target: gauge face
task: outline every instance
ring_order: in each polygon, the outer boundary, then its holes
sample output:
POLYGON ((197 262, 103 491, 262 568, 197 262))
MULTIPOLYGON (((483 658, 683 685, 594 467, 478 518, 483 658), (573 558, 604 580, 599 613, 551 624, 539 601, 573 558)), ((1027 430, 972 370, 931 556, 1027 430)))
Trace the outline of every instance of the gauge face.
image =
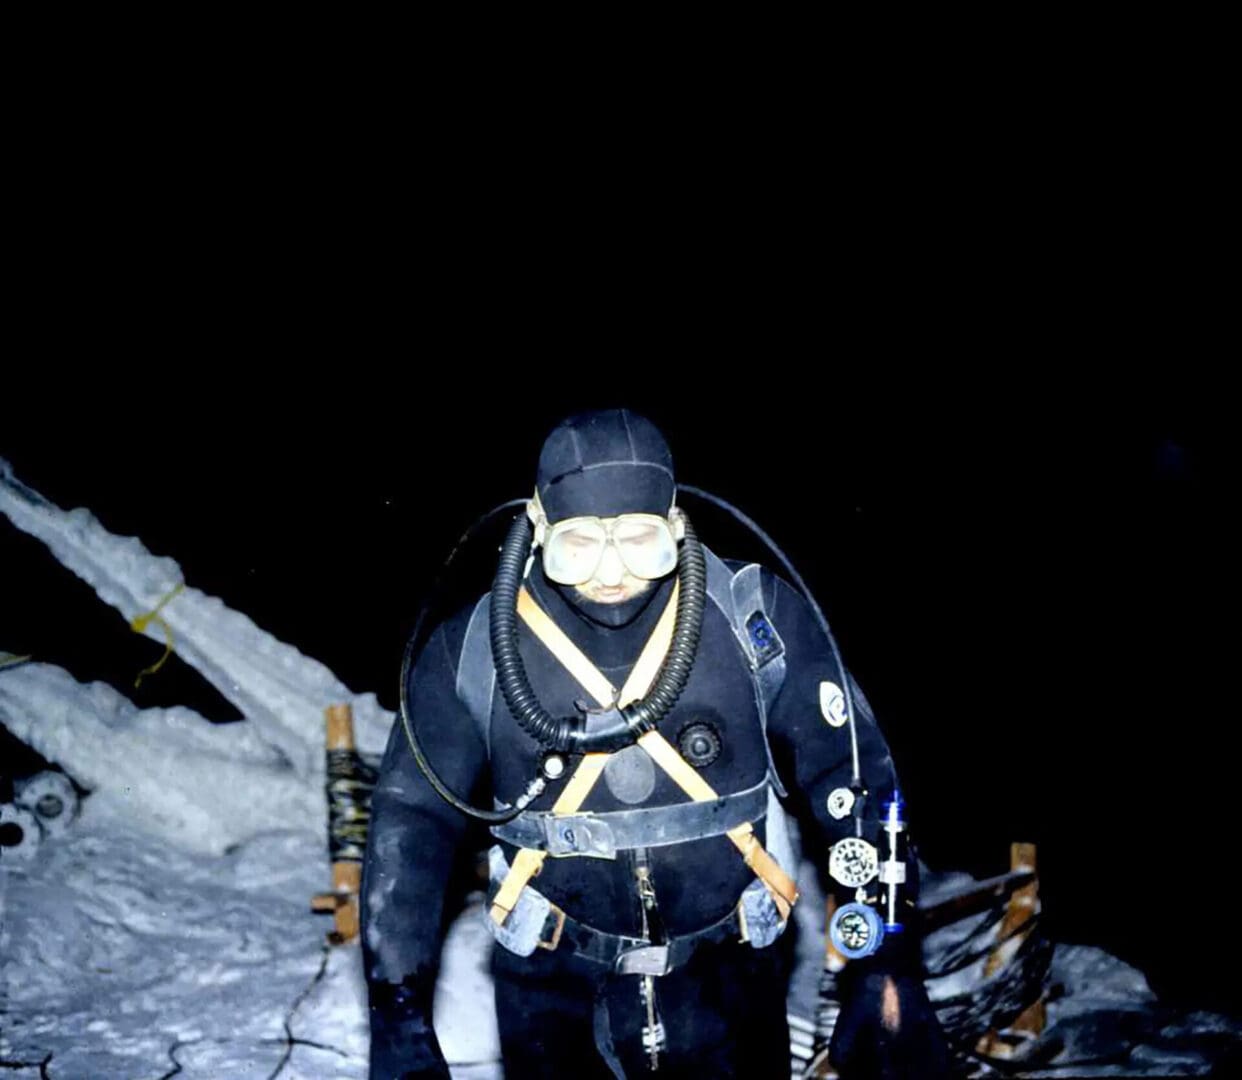
POLYGON ((830 857, 829 870, 832 877, 847 888, 857 888, 872 880, 878 872, 878 858, 876 850, 870 843, 859 838, 846 838, 837 842, 833 847, 830 857))
POLYGON ((836 910, 829 923, 829 937, 836 949, 849 959, 858 959, 872 954, 879 948, 884 938, 884 927, 875 911, 865 904, 851 903, 836 910))
POLYGON ((850 912, 841 919, 838 928, 842 942, 852 950, 862 950, 869 942, 871 938, 871 929, 867 921, 860 913, 850 912))

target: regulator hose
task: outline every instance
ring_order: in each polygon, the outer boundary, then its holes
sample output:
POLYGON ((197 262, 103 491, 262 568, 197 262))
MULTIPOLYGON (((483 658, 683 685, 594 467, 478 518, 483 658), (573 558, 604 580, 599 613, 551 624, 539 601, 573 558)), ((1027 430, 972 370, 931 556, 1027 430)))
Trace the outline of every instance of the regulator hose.
POLYGON ((701 488, 679 483, 678 492, 686 492, 728 513, 760 540, 777 559, 791 580, 807 601, 814 617, 829 645, 838 669, 842 674, 842 689, 846 714, 850 729, 852 752, 852 788, 862 789, 853 697, 850 681, 838 645, 820 606, 809 588, 790 560, 776 543, 755 521, 729 502, 701 488))
POLYGON ((420 611, 413 630, 407 641, 401 666, 399 696, 399 714, 409 746, 419 768, 435 792, 445 801, 462 813, 490 824, 502 824, 514 820, 530 802, 530 793, 538 781, 533 781, 514 806, 498 810, 488 810, 475 807, 453 793, 438 776, 428 760, 409 715, 408 692, 409 679, 414 663, 424 644, 424 633, 429 614, 434 610, 447 582, 450 569, 462 548, 501 512, 526 503, 525 499, 514 499, 499 505, 475 522, 460 539, 446 560, 431 590, 431 595, 420 611))
POLYGON ((641 700, 603 714, 604 726, 589 731, 585 715, 555 718, 540 704, 530 684, 518 648, 516 599, 531 550, 533 527, 525 515, 516 517, 506 537, 492 591, 489 629, 497 681, 508 708, 524 731, 549 751, 563 753, 614 752, 632 743, 641 735, 653 730, 676 702, 687 684, 699 643, 706 596, 706 563, 694 529, 684 516, 684 537, 677 557, 680 592, 672 642, 651 691, 641 700))

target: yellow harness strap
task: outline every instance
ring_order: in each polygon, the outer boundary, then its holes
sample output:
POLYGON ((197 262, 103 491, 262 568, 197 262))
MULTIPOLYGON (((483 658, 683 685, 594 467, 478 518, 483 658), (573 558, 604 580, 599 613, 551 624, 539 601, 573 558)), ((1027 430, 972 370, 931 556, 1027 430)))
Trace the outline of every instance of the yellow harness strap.
MULTIPOLYGON (((524 588, 518 594, 517 612, 541 641, 588 692, 606 709, 616 700, 619 708, 646 694, 658 671, 672 638, 680 582, 676 584, 659 621, 618 697, 610 682, 537 604, 524 588)), ((744 822, 726 834, 742 854, 746 864, 765 884, 783 919, 787 919, 799 895, 796 885, 764 848, 754 834, 752 823, 744 822)), ((659 732, 652 731, 637 739, 638 744, 694 801, 714 801, 720 796, 659 732)), ((502 924, 530 879, 540 871, 547 852, 521 848, 493 903, 490 915, 497 924, 502 924)), ((552 809, 554 814, 574 814, 580 808, 606 764, 609 754, 587 754, 552 809)))
MULTIPOLYGON (((648 691, 671 642, 679 590, 679 581, 674 587, 666 608, 628 677, 619 697, 609 681, 535 602, 524 587, 519 592, 516 610, 535 634, 603 708, 608 708, 616 700, 623 705, 642 697, 648 691)), ((491 906, 490 916, 497 925, 502 925, 515 905, 522 890, 541 869, 547 852, 520 848, 491 906)), ((578 811, 601 774, 610 753, 587 753, 553 806, 553 814, 571 815, 578 811)))
MULTIPOLYGON (((546 851, 522 848, 518 852, 491 906, 490 916, 497 925, 502 925, 516 903, 520 894, 532 877, 538 874, 547 855, 546 851)), ((586 755, 553 806, 553 814, 575 814, 601 774, 610 755, 606 753, 592 753, 586 755)))
MULTIPOLYGON (((787 919, 799 893, 795 883, 766 851, 755 835, 751 823, 745 822, 726 833, 742 854, 746 864, 765 884, 783 918, 787 919)), ((637 742, 686 794, 696 801, 713 801, 719 797, 715 791, 657 730, 642 735, 637 742)))
POLYGON ((536 602, 524 587, 519 590, 517 601, 517 612, 538 638, 593 698, 604 708, 611 707, 617 692, 611 683, 536 602))

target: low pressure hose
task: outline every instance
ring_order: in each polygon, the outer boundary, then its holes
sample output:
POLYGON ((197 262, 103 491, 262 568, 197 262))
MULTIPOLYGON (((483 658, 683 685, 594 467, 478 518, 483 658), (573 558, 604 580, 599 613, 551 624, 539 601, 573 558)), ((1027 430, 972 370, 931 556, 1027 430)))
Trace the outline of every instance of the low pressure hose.
POLYGON ((706 564, 696 535, 688 519, 678 558, 680 593, 673 639, 655 684, 646 697, 619 710, 616 721, 599 730, 587 731, 584 716, 555 718, 539 702, 529 682, 517 645, 517 596, 530 550, 533 528, 524 514, 516 518, 505 540, 491 598, 490 617, 491 643, 498 684, 509 710, 525 732, 550 751, 563 753, 614 752, 634 742, 639 736, 654 729, 681 696, 689 677, 699 643, 706 596, 706 564))
POLYGON ((410 749, 420 770, 436 793, 446 802, 466 815, 490 824, 502 824, 514 820, 544 789, 546 781, 537 774, 512 806, 496 810, 478 809, 453 793, 440 778, 429 761, 411 719, 408 697, 410 676, 415 662, 425 643, 424 638, 429 615, 439 604, 449 572, 461 550, 487 525, 501 513, 516 506, 525 506, 526 499, 514 499, 497 506, 473 524, 459 540, 445 562, 431 590, 431 596, 422 606, 405 648, 401 667, 398 711, 410 749))
POLYGON ((674 635, 667 655, 653 688, 646 697, 622 709, 621 713, 628 728, 641 734, 654 730, 660 720, 673 708, 687 684, 699 643, 706 596, 706 563, 696 534, 689 520, 683 516, 684 537, 678 560, 680 590, 674 635))
POLYGON ((546 783, 543 777, 538 775, 530 781, 526 789, 513 806, 495 810, 478 809, 453 793, 437 774, 429 761, 410 718, 408 699, 408 684, 418 638, 417 631, 407 642, 401 670, 401 683, 398 712, 410 747, 418 767, 433 789, 443 800, 466 815, 489 824, 503 824, 512 821, 544 790, 546 783))
POLYGON ((533 527, 524 513, 514 519, 504 542, 491 594, 489 630, 496 677, 509 710, 525 732, 547 749, 563 753, 569 751, 576 721, 572 718, 555 718, 540 704, 529 682, 518 648, 516 604, 526 562, 530 554, 533 527))

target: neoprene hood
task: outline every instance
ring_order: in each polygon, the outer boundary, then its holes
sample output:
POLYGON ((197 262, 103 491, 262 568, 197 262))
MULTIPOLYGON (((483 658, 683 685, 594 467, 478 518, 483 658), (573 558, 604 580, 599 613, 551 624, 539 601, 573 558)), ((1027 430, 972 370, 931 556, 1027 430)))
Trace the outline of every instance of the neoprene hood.
POLYGON ((544 441, 538 464, 536 485, 547 520, 551 523, 570 517, 589 515, 609 517, 625 513, 668 514, 675 494, 672 454, 665 439, 652 422, 624 408, 580 413, 561 422, 544 441))

